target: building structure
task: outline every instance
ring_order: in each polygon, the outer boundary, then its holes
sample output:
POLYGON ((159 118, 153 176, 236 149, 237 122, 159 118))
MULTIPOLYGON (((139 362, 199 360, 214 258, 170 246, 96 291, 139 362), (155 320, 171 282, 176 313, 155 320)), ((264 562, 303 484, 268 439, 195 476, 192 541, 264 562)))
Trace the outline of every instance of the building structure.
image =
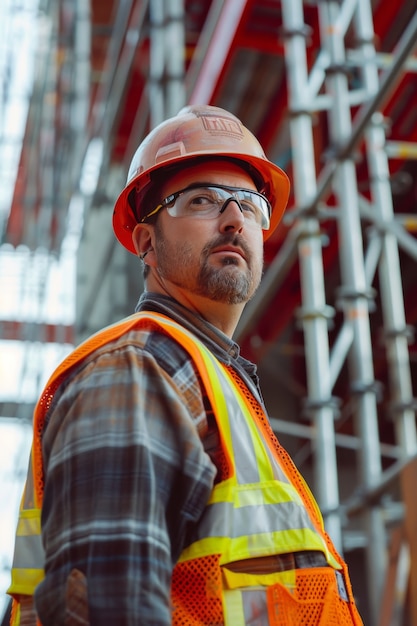
MULTIPOLYGON (((90 6, 82 0, 40 1, 36 72, 10 213, 4 221, 4 241, 14 247, 24 245, 35 255, 40 248, 59 258, 69 229, 77 233, 77 295, 75 324, 46 324, 4 319, 1 325, 3 338, 74 343, 132 311, 142 286, 138 261, 117 245, 110 228, 113 201, 124 184, 131 155, 149 129, 188 103, 211 103, 231 110, 258 136, 269 157, 289 173, 293 186, 289 210, 279 230, 267 241, 265 274, 259 292, 247 308, 236 335, 246 356, 258 362, 261 380, 274 429, 310 483, 325 514, 327 527, 352 567, 360 608, 371 626, 417 620, 417 547, 409 529, 417 517, 408 493, 415 477, 417 354, 413 333, 417 320, 416 277, 417 233, 417 3, 413 0, 333 0, 304 2, 291 0, 91 0, 90 6), (397 554, 390 569, 389 549, 397 554)), ((2 407, 2 415, 30 417, 31 407, 10 402, 2 407)))

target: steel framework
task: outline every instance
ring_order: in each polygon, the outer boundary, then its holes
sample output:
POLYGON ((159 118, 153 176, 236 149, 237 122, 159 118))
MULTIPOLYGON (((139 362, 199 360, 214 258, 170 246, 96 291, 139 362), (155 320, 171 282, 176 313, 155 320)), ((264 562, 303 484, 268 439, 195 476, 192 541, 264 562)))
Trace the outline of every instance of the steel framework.
MULTIPOLYGON (((342 549, 342 520, 339 514, 338 466, 336 461, 335 424, 338 408, 333 396, 333 388, 343 358, 349 357, 351 390, 355 397, 355 430, 360 442, 359 473, 362 489, 369 490, 381 481, 382 470, 378 422, 378 385, 375 379, 369 317, 375 295, 372 285, 373 273, 378 270, 389 373, 392 414, 395 424, 396 441, 404 458, 410 458, 417 453, 416 428, 408 349, 408 332, 405 320, 397 237, 390 227, 394 222, 384 121, 378 111, 388 91, 392 90, 417 37, 417 14, 413 19, 396 49, 390 69, 380 78, 375 47, 371 4, 369 0, 331 0, 319 3, 320 52, 313 66, 308 68, 306 44, 308 33, 301 0, 282 0, 285 43, 285 54, 289 92, 290 125, 296 209, 293 213, 301 274, 302 304, 299 314, 304 330, 308 389, 307 406, 315 433, 314 443, 317 497, 326 517, 327 529, 342 549), (336 200, 335 218, 338 226, 341 281, 338 301, 344 315, 344 324, 330 353, 328 336, 328 321, 334 313, 326 303, 325 278, 322 259, 321 204, 330 186, 336 200), (328 152, 326 165, 319 178, 316 174, 312 116, 318 109, 326 112, 332 151, 328 152), (354 151, 361 141, 366 155, 371 183, 371 196, 368 200, 359 193, 354 151), (346 41, 348 30, 357 43, 354 67, 359 78, 359 85, 350 83, 347 69, 349 58, 346 41), (366 207, 366 216, 373 224, 373 235, 366 250, 363 239, 362 207, 366 207), (355 117, 351 111, 358 107, 355 117)), ((362 511, 367 542, 367 578, 372 623, 377 624, 386 568, 386 540, 382 509, 378 506, 370 506, 362 511)), ((415 252, 417 244, 400 228, 415 252)))
MULTIPOLYGON (((417 60, 411 56, 417 37, 417 11, 410 11, 410 2, 400 2, 397 8, 383 0, 156 0, 117 2, 113 0, 64 0, 59 4, 41 0, 43 30, 39 42, 38 63, 21 160, 6 240, 14 246, 25 243, 34 257, 44 248, 62 256, 62 238, 78 210, 77 236, 82 236, 78 256, 77 340, 131 311, 141 285, 135 260, 116 246, 108 224, 114 199, 123 184, 132 151, 150 128, 189 102, 206 102, 229 108, 254 130, 272 158, 290 170, 294 189, 283 233, 270 242, 265 274, 255 299, 247 307, 235 337, 246 350, 259 342, 261 355, 280 341, 279 332, 295 316, 302 327, 306 385, 303 407, 306 424, 300 421, 292 404, 286 420, 277 401, 272 405, 272 424, 278 435, 310 442, 314 453, 314 490, 324 514, 327 529, 347 558, 356 544, 367 551, 365 583, 370 626, 386 624, 388 564, 392 519, 413 526, 396 489, 417 453, 416 423, 409 350, 411 330, 407 323, 401 259, 417 260, 417 240, 407 228, 417 226, 417 216, 399 213, 392 191, 392 162, 417 160, 417 118, 408 141, 389 139, 385 107, 406 71, 417 72, 417 60), (375 311, 381 316, 388 387, 384 392, 393 425, 393 441, 387 443, 381 435, 382 427, 377 349, 371 321, 375 311), (403 32, 392 54, 378 51, 374 29, 378 13, 379 32, 389 32, 388 23, 397 9, 401 17, 396 32, 403 32), (89 192, 83 183, 93 148, 102 150, 97 187, 89 192), (348 468, 355 474, 347 479, 338 457, 341 448, 354 451, 348 468), (300 305, 296 312, 292 295, 294 268, 299 272, 300 305), (329 265, 337 267, 337 297, 329 292, 329 265), (329 237, 336 252, 329 263, 326 253, 329 237), (341 427, 346 408, 350 414, 348 428, 341 427), (273 310, 278 301, 286 313, 273 310), (343 497, 349 479, 349 500, 343 497), (404 16, 413 15, 404 29, 404 16), (341 385, 345 396, 337 397, 341 385)), ((65 332, 72 339, 72 329, 4 319, 0 328, 3 338, 30 338, 45 342, 65 332)), ((27 415, 31 407, 2 406, 6 415, 27 415)), ((404 560, 407 577, 417 565, 416 551, 404 560)), ((277 363, 272 368, 275 395, 280 372, 277 363)), ((407 478, 407 505, 412 509, 411 478, 407 478)), ((404 536, 402 526, 398 534, 398 548, 404 536)), ((406 602, 407 594, 403 583, 401 598, 406 602)))

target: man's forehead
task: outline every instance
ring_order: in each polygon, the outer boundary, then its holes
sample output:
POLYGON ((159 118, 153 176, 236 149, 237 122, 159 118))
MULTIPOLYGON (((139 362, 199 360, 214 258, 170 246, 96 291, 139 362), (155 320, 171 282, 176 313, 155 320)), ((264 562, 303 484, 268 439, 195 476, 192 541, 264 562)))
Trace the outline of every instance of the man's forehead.
POLYGON ((182 168, 176 172, 168 176, 162 184, 163 189, 169 188, 172 193, 172 186, 185 186, 197 182, 208 182, 235 186, 256 187, 249 173, 237 163, 231 161, 218 159, 201 162, 203 163, 184 164, 182 168))

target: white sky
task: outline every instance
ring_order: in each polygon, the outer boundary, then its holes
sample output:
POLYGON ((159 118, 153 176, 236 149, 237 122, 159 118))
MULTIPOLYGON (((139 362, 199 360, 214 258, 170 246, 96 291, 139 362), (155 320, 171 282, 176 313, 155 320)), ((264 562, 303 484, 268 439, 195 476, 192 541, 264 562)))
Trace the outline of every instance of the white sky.
MULTIPOLYGON (((51 373, 73 346, 29 341, 25 335, 31 322, 70 325, 74 322, 76 261, 76 255, 82 223, 83 203, 81 198, 74 198, 70 207, 67 233, 58 258, 43 249, 32 251, 22 246, 16 249, 8 245, 0 245, 0 404, 5 401, 14 402, 18 408, 28 402, 35 402, 51 373), (1 321, 20 321, 21 341, 6 341, 1 339, 1 321)), ((0 0, 0 234, 8 217, 20 152, 31 88, 35 55, 38 0, 0 0)), ((19 504, 25 478, 32 434, 31 426, 20 419, 14 419, 9 415, 0 414, 0 621, 8 601, 5 591, 10 583, 10 568, 14 544, 14 534, 19 504)))
POLYGON ((26 118, 35 57, 34 51, 36 43, 36 15, 38 0, 0 0, 0 7, 0 229, 9 212, 14 183, 20 152, 21 139, 26 118))
MULTIPOLYGON (((64 242, 63 251, 59 259, 41 250, 32 253, 24 248, 13 250, 9 245, 0 246, 0 327, 3 320, 17 320, 22 323, 22 333, 29 322, 72 324, 74 319, 75 287, 75 237, 70 232, 64 242)), ((10 583, 10 567, 13 553, 14 533, 19 503, 27 467, 32 431, 30 424, 3 414, 0 418, 0 515, 1 525, 0 548, 0 619, 6 607, 7 599, 5 592, 10 583)), ((15 402, 19 414, 19 407, 29 402, 34 403, 39 396, 41 390, 54 369, 72 348, 69 344, 22 341, 5 341, 0 339, 0 403, 7 401, 15 402)))

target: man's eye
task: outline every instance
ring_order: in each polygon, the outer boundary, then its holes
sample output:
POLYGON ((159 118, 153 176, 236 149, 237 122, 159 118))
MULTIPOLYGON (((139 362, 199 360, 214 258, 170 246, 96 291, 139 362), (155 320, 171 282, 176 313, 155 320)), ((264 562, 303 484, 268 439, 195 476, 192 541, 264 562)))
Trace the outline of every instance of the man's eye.
POLYGON ((198 206, 202 207, 212 205, 216 203, 216 199, 211 196, 203 195, 199 195, 190 199, 190 204, 193 206, 198 206))
POLYGON ((245 201, 244 201, 240 203, 243 211, 251 213, 255 213, 257 212, 257 208, 253 203, 245 201))
POLYGON ((195 204, 203 204, 208 202, 209 200, 207 197, 203 196, 195 196, 191 201, 195 204))

